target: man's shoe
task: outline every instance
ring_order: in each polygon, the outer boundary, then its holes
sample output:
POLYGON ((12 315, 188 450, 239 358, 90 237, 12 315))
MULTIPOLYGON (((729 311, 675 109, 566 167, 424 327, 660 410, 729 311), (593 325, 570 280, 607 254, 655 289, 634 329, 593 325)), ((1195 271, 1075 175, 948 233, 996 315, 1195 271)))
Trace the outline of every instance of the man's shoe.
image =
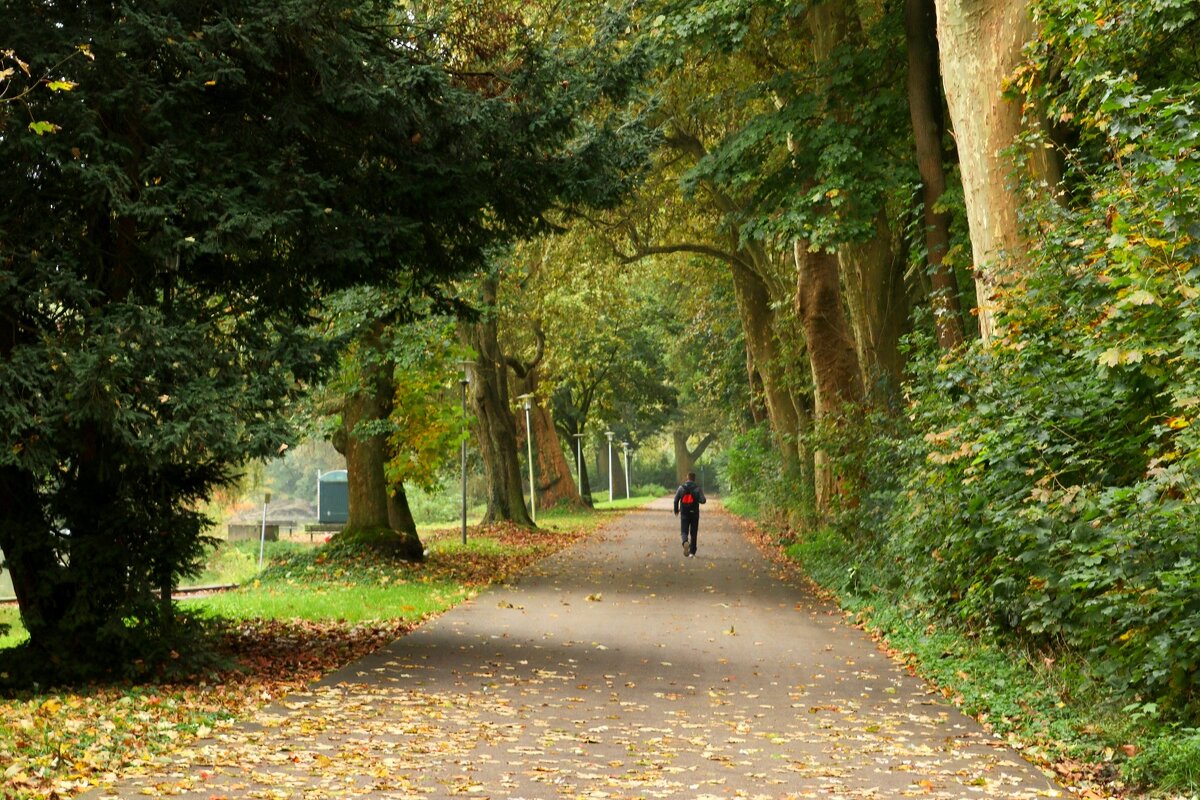
POLYGON ((690 547, 687 542, 683 542, 682 545, 684 556, 686 557, 690 556, 690 547))

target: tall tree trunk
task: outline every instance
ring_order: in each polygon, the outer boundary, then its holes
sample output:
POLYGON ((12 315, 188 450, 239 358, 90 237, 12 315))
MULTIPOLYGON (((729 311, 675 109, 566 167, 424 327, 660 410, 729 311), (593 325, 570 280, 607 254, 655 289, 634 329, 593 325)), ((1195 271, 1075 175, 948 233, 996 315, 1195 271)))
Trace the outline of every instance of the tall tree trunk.
POLYGON ((756 426, 767 420, 767 415, 764 396, 765 392, 761 375, 754 363, 752 352, 747 345, 746 352, 746 363, 749 391, 749 412, 751 420, 756 426))
POLYGON ((385 325, 376 322, 361 343, 364 351, 360 355, 360 385, 342 401, 342 428, 334 443, 346 458, 348 485, 349 513, 346 526, 338 535, 342 540, 357 541, 388 550, 408 560, 423 560, 424 548, 418 536, 402 485, 394 488, 401 494, 395 496, 387 481, 384 468, 389 456, 386 434, 368 435, 363 427, 387 419, 391 412, 394 394, 393 365, 380 351, 385 325))
POLYGON ((907 323, 910 306, 905 278, 905 260, 899 256, 885 219, 880 215, 877 219, 876 234, 865 242, 846 245, 839 249, 839 262, 851 329, 853 333, 862 381, 869 397, 885 399, 898 393, 903 367, 899 344, 907 323))
POLYGON ((524 498, 518 452, 516 426, 510 404, 508 366, 499 344, 497 324, 493 310, 497 299, 498 277, 490 274, 482 280, 482 316, 477 321, 460 323, 460 334, 466 343, 474 349, 476 358, 471 367, 470 396, 476 419, 476 431, 488 486, 487 510, 483 522, 487 524, 505 521, 528 527, 534 527, 524 498))
MULTIPOLYGON (((857 406, 862 403, 864 392, 854 340, 842 309, 838 278, 839 268, 837 256, 819 251, 809 252, 804 240, 797 240, 794 249, 797 272, 797 311, 803 326, 815 390, 816 416, 818 420, 835 420, 846 406, 857 406)), ((840 483, 823 453, 814 453, 816 506, 819 514, 827 510, 832 499, 840 490, 840 483)))
POLYGON ((935 1, 931 0, 906 0, 905 18, 908 59, 908 97, 918 168, 922 183, 923 218, 928 270, 932 287, 932 305, 938 342, 942 350, 952 350, 963 344, 965 336, 957 277, 952 268, 943 262, 950 245, 950 214, 936 209, 946 189, 944 136, 945 129, 939 68, 935 1))
MULTIPOLYGON (((843 245, 838 252, 841 279, 860 371, 860 384, 869 389, 890 393, 898 389, 902 368, 899 344, 908 316, 909 306, 904 277, 903 259, 899 256, 885 208, 865 210, 874 211, 875 223, 873 236, 863 242, 843 245)), ((840 49, 846 47, 862 48, 866 40, 858 6, 852 3, 822 2, 809 6, 806 20, 813 37, 813 56, 819 70, 829 71, 835 68, 840 49)), ((844 99, 828 94, 826 114, 846 124, 852 121, 853 113, 844 99)), ((807 250, 807 241, 799 246, 807 250)))
POLYGON ((391 528, 411 537, 418 537, 416 525, 408 500, 405 488, 401 481, 391 485, 388 495, 388 520, 391 528))
POLYGON ((559 419, 552 416, 551 419, 556 427, 556 431, 561 437, 564 442, 570 442, 567 447, 569 468, 576 471, 572 474, 579 476, 575 482, 582 505, 586 507, 592 507, 588 477, 588 468, 586 455, 582 453, 582 439, 577 439, 574 434, 581 432, 579 421, 575 417, 569 416, 565 419, 559 419))
MULTIPOLYGON (((530 420, 533 430, 533 445, 535 464, 535 478, 537 485, 538 507, 550 508, 561 506, 578 509, 586 507, 560 443, 552 412, 547 404, 535 402, 530 410, 530 420)), ((538 330, 538 356, 531 364, 520 364, 509 358, 509 363, 517 374, 520 393, 537 396, 541 367, 542 335, 538 330)), ((520 445, 525 440, 522 434, 520 445)))
POLYGON ((772 302, 766 283, 755 271, 743 266, 735 266, 732 271, 735 297, 748 349, 762 381, 763 397, 781 455, 785 472, 798 471, 801 465, 799 440, 804 426, 789 395, 788 382, 785 377, 786 367, 780 351, 772 320, 772 302))
MULTIPOLYGON (((958 151, 975 266, 978 315, 981 335, 985 341, 994 337, 996 312, 1001 309, 1004 285, 1019 276, 1018 265, 1025 252, 1018 216, 1021 201, 1015 164, 1008 152, 1023 129, 1021 100, 1004 97, 1004 84, 1021 62, 1023 47, 1036 33, 1030 14, 1030 0, 936 0, 938 38, 945 90, 958 151)), ((1028 165, 1033 179, 1057 186, 1062 172, 1054 155, 1039 146, 1029 153, 1028 165)))
POLYGON ((607 494, 611 488, 611 495, 609 500, 624 498, 626 490, 626 476, 623 464, 623 452, 618 442, 614 440, 610 449, 607 438, 601 438, 599 442, 599 446, 596 452, 596 465, 599 478, 603 484, 601 488, 607 494), (611 453, 611 471, 610 468, 610 451, 611 453))
POLYGON ((536 471, 540 501, 547 509, 562 506, 573 508, 584 508, 585 504, 575 480, 573 471, 566 457, 553 420, 552 411, 546 407, 539 406, 531 412, 535 446, 536 471))

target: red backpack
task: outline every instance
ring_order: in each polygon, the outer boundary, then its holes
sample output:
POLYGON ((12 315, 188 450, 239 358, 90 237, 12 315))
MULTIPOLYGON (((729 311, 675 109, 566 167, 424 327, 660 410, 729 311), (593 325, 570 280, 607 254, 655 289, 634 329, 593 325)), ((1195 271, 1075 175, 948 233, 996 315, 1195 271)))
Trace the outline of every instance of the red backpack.
POLYGON ((681 509, 686 510, 693 510, 697 504, 697 500, 691 488, 685 488, 683 494, 680 499, 681 509))

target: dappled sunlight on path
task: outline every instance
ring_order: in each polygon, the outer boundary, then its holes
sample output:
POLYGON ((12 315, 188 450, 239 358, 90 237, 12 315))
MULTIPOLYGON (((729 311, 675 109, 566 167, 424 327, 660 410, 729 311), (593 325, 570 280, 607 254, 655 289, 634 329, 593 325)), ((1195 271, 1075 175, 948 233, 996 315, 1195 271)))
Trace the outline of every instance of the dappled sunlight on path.
POLYGON ((198 743, 98 797, 170 794, 186 797, 558 798, 896 798, 1024 798, 1062 796, 1037 770, 888 659, 870 640, 800 584, 791 585, 772 574, 771 565, 743 538, 734 520, 710 506, 702 515, 698 557, 684 559, 669 499, 629 514, 599 534, 539 564, 515 585, 494 588, 309 690, 265 709, 253 723, 198 743))

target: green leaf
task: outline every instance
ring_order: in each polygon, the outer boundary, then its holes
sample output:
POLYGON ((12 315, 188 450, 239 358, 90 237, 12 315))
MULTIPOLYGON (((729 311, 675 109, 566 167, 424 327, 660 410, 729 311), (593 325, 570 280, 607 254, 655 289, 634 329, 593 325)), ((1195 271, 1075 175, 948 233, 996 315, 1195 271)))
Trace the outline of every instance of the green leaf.
POLYGON ((48 133, 57 133, 61 127, 48 121, 35 121, 28 124, 28 129, 37 135, 42 136, 48 133))

